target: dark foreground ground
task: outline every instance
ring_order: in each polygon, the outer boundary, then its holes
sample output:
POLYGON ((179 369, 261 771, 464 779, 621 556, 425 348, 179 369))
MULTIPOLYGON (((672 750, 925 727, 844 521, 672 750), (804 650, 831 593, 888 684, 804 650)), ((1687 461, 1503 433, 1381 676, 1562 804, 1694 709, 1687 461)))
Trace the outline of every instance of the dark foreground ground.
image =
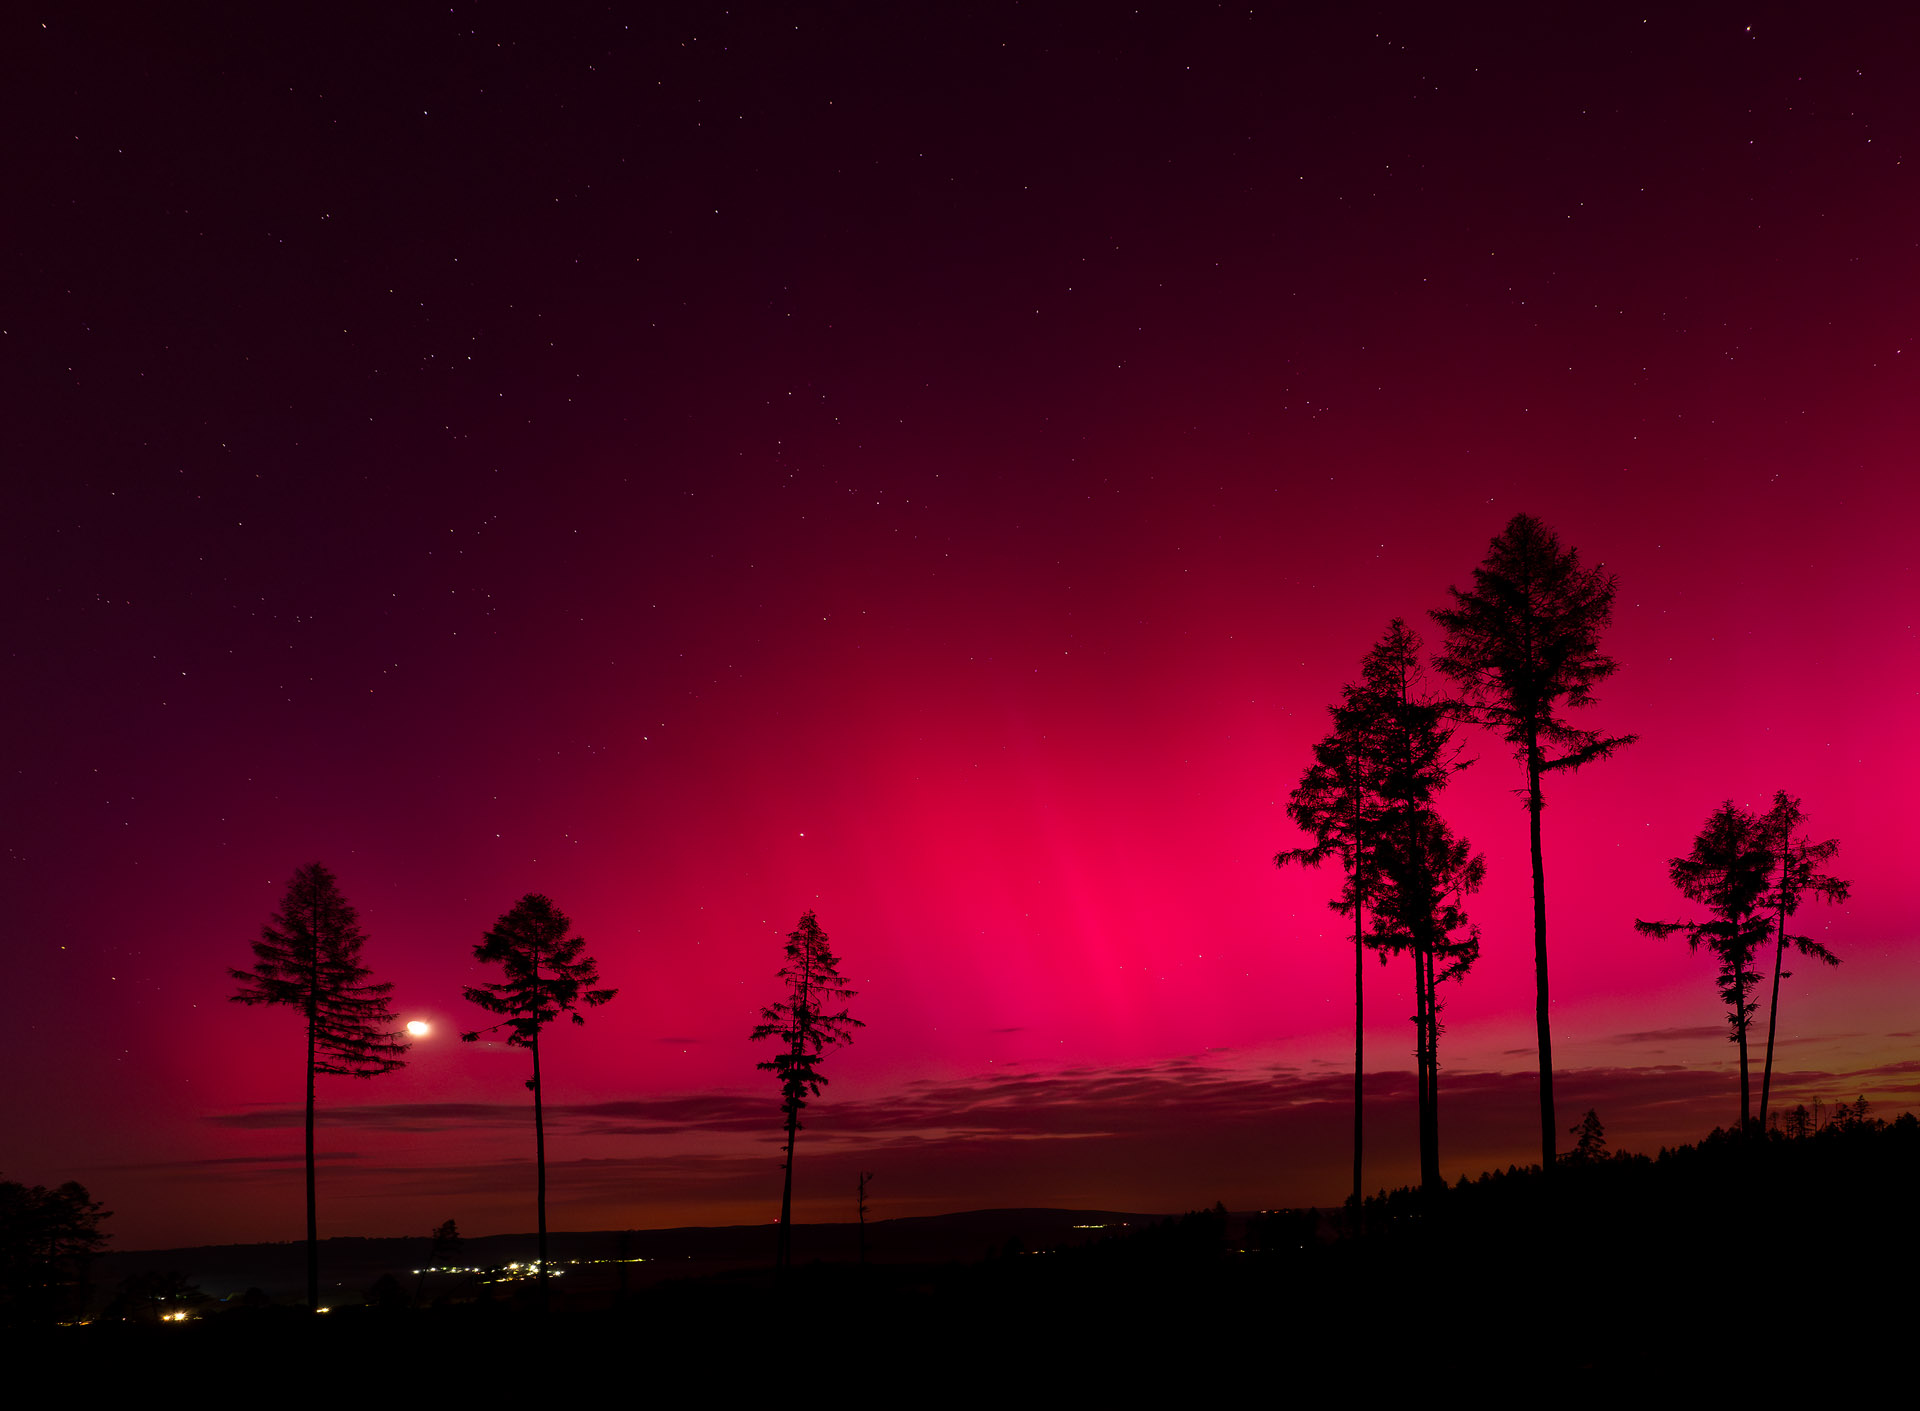
POLYGON ((934 1400, 989 1395, 1022 1403, 1091 1391, 1282 1397, 1407 1386, 1480 1399, 1535 1396, 1582 1402, 1719 1386, 1760 1394, 1800 1386, 1841 1390, 1906 1362, 1920 1297, 1920 1122, 1862 1122, 1795 1141, 1714 1137, 1654 1158, 1627 1156, 1560 1167, 1549 1184, 1537 1170, 1496 1173, 1429 1198, 1405 1190, 1368 1202, 1365 1211, 1230 1214, 1218 1208, 1169 1219, 1053 1211, 991 1212, 870 1227, 870 1263, 824 1257, 848 1231, 803 1230, 798 1265, 783 1286, 765 1265, 770 1230, 735 1231, 738 1259, 720 1258, 716 1231, 662 1231, 645 1263, 578 1263, 552 1283, 544 1315, 535 1283, 444 1275, 439 1291, 411 1277, 322 1317, 233 1295, 181 1324, 118 1319, 36 1332, 31 1351, 94 1385, 152 1383, 206 1395, 472 1397, 525 1388, 559 1400, 584 1395, 763 1397, 771 1401, 934 1400))

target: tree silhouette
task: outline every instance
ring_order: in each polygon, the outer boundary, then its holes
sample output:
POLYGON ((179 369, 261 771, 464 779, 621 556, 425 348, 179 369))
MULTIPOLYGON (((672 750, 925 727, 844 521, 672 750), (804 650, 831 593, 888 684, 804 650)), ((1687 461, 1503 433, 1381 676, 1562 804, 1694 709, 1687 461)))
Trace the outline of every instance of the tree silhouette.
POLYGON ((319 1307, 317 1211, 315 1164, 315 1079, 318 1073, 367 1079, 402 1068, 408 1045, 400 1036, 388 1007, 391 982, 369 983, 371 972, 360 959, 365 940, 354 909, 342 896, 332 873, 318 862, 296 869, 279 909, 262 928, 261 938, 253 942, 254 969, 228 971, 241 987, 230 999, 246 1005, 284 1005, 301 1011, 307 1034, 305 1133, 307 1284, 309 1309, 319 1307))
POLYGON ((857 1190, 858 1240, 859 1264, 866 1264, 866 1245, 867 1187, 874 1173, 866 1171, 860 1171, 858 1179, 857 1190))
POLYGON ((1597 1115, 1597 1110, 1590 1107, 1580 1123, 1568 1131, 1577 1138, 1575 1146, 1565 1159, 1579 1163, 1588 1163, 1604 1160, 1607 1154, 1604 1127, 1597 1115))
POLYGON ((577 1025, 585 1025, 576 1005, 601 1006, 616 996, 616 988, 594 988, 600 977, 595 959, 585 954, 585 940, 569 934, 573 922, 544 895, 527 894, 488 931, 473 952, 477 961, 501 966, 503 979, 464 988, 465 998, 484 1009, 507 1017, 486 1031, 463 1032, 462 1041, 477 1041, 483 1032, 506 1028, 508 1044, 531 1050, 532 1074, 525 1085, 533 1093, 535 1122, 539 1279, 544 1304, 548 1275, 543 1097, 539 1041, 541 1029, 564 1013, 577 1025))
POLYGON ((1434 665, 1458 684, 1469 718, 1502 734, 1525 769, 1532 869, 1542 1166, 1549 1179, 1554 1168, 1557 1136, 1554 1113, 1547 946, 1546 891, 1541 824, 1543 775, 1603 759, 1638 737, 1610 737, 1572 727, 1561 712, 1594 703, 1594 687, 1615 672, 1617 664, 1599 650, 1599 633, 1610 621, 1616 579, 1597 568, 1583 569, 1576 550, 1562 550, 1556 535, 1538 519, 1520 513, 1494 538, 1469 592, 1449 587, 1455 606, 1430 614, 1446 633, 1446 642, 1434 665))
POLYGON ((1440 1189, 1438 1106, 1440 984, 1460 979, 1478 956, 1479 937, 1464 913, 1464 898, 1480 887, 1485 864, 1436 812, 1435 799, 1454 773, 1467 766, 1452 742, 1448 702, 1425 691, 1420 662, 1421 638, 1397 618, 1363 662, 1363 684, 1350 706, 1364 718, 1358 734, 1369 742, 1368 774, 1375 802, 1367 812, 1375 896, 1369 943, 1383 950, 1410 954, 1415 970, 1415 1015, 1422 1185, 1429 1193, 1440 1189))
POLYGON ((1330 857, 1339 857, 1346 875, 1342 889, 1329 902, 1330 909, 1354 919, 1354 1059, 1352 1205, 1358 1213, 1363 1199, 1364 954, 1366 949, 1365 915, 1375 871, 1374 850, 1380 817, 1375 742, 1368 731, 1374 715, 1363 686, 1347 685, 1340 704, 1328 707, 1334 728, 1314 746, 1314 759, 1289 797, 1287 813, 1297 827, 1315 838, 1314 846, 1280 852, 1274 860, 1279 868, 1294 864, 1317 867, 1330 857))
POLYGON ((419 1272, 414 1300, 417 1304, 423 1295, 425 1278, 430 1269, 442 1267, 443 1261, 451 1263, 458 1260, 462 1244, 456 1221, 450 1218, 431 1232, 427 1266, 419 1272))
POLYGON ((1684 932, 1691 950, 1705 945, 1720 962, 1719 991, 1728 1008, 1730 1038, 1739 1048, 1742 1131, 1751 1125, 1748 1042, 1749 1024, 1757 1006, 1748 996, 1760 978, 1752 963, 1757 948, 1768 932, 1768 921, 1759 909, 1768 881, 1769 861, 1768 840, 1759 818, 1727 800, 1710 815, 1687 856, 1670 859, 1669 874, 1674 885, 1686 898, 1707 907, 1713 919, 1702 921, 1654 922, 1635 920, 1636 930, 1659 937, 1684 932))
POLYGON ((1787 935, 1787 923, 1804 897, 1810 894, 1834 904, 1848 899, 1851 883, 1822 873, 1819 868, 1837 854, 1840 845, 1835 838, 1817 842, 1799 831, 1805 819, 1800 800, 1778 790, 1771 809, 1759 822, 1771 853, 1771 865, 1776 868, 1771 889, 1763 901, 1775 918, 1776 944, 1759 1119, 1764 1129, 1768 1119, 1780 982, 1791 975, 1782 969, 1786 946, 1791 943, 1801 954, 1835 967, 1840 961, 1828 948, 1809 937, 1787 935))
POLYGON ((78 1315, 88 1299, 90 1262, 109 1237, 98 1227, 111 1214, 78 1182, 68 1181, 52 1189, 0 1179, 0 1326, 26 1321, 53 1321, 78 1315))
POLYGON ((834 956, 812 910, 807 910, 787 937, 784 950, 786 961, 777 976, 786 987, 787 997, 762 1009, 762 1022, 751 1031, 751 1040, 777 1039, 782 1047, 772 1059, 757 1064, 758 1069, 775 1073, 781 1089, 786 1136, 783 1192, 775 1268, 782 1276, 791 1266, 791 1201, 794 1152, 800 1114, 809 1096, 817 1096, 828 1081, 818 1070, 825 1051, 851 1042, 852 1030, 865 1025, 851 1016, 843 1004, 856 994, 838 976, 839 959, 834 956))
POLYGON ((1417 1056, 1420 1070, 1422 1185, 1431 1192, 1444 1186, 1439 1164, 1438 1093, 1441 984, 1461 979, 1479 955, 1479 932, 1467 919, 1463 899, 1480 888, 1485 862, 1429 808, 1403 814, 1404 837, 1388 839, 1382 848, 1382 885, 1371 934, 1372 944, 1410 954, 1415 968, 1417 1056))

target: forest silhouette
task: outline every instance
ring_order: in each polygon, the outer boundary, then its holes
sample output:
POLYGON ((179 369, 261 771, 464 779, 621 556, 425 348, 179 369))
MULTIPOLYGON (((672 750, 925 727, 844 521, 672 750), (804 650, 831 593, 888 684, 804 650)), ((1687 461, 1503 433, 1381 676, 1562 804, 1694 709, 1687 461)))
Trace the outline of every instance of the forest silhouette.
MULTIPOLYGON (((967 1322, 989 1304, 1033 1316, 1070 1308, 1083 1329, 1129 1305, 1167 1316, 1197 1299, 1236 1319, 1278 1313, 1349 1351, 1362 1335, 1329 1311, 1384 1279, 1426 1285, 1442 1272, 1466 1303, 1503 1297, 1550 1249, 1569 1262, 1565 1306, 1520 1314, 1539 1357, 1567 1352, 1581 1318, 1598 1330, 1620 1323, 1634 1289, 1663 1270, 1720 1262, 1729 1232, 1844 1199, 1872 1211, 1877 1235, 1912 1251, 1916 1221, 1903 1194, 1920 1171, 1920 1122, 1876 1118, 1865 1099, 1782 1112, 1771 1100, 1774 1042, 1788 950, 1831 967, 1840 957, 1789 926, 1806 900, 1845 901, 1850 884, 1825 872, 1840 843, 1810 835, 1802 801, 1782 789, 1764 812, 1723 802, 1668 872, 1694 916, 1634 924, 1710 952, 1739 1064, 1738 1115, 1699 1142, 1646 1156, 1611 1151, 1597 1110, 1563 1130, 1553 1104, 1543 815, 1551 776, 1602 761, 1634 741, 1573 724, 1618 667, 1600 646, 1617 586, 1534 517, 1519 514, 1494 539, 1469 588, 1430 616, 1442 634, 1432 648, 1400 617, 1364 655, 1288 801, 1288 816, 1309 842, 1276 854, 1276 864, 1339 867, 1330 909, 1351 920, 1355 967, 1352 1184, 1338 1208, 1231 1213, 1221 1204, 1174 1219, 1118 1219, 1031 1250, 1012 1234, 974 1261, 888 1258, 889 1222, 867 1219, 868 1170, 848 1194, 858 1238, 854 1258, 796 1260, 792 1177, 802 1112, 826 1089, 825 1060, 859 1030, 837 957, 811 908, 784 939, 775 985, 749 1036, 768 1042, 783 1155, 779 1218, 757 1259, 725 1272, 636 1280, 638 1233, 630 1231, 557 1292, 548 1231, 542 1037, 555 1020, 615 999, 569 917, 547 896, 526 893, 474 945, 474 958, 500 975, 463 993, 498 1023, 461 1034, 470 1043, 492 1032, 528 1052, 535 1141, 537 1257, 500 1267, 473 1263, 453 1218, 421 1239, 417 1268, 388 1271, 334 1313, 326 1337, 390 1335, 398 1320, 483 1342, 507 1316, 638 1319, 691 1340, 769 1296, 835 1298, 906 1337, 913 1318, 967 1322), (1446 820, 1443 802, 1474 731, 1509 745, 1522 774, 1532 880, 1542 1160, 1448 1185, 1441 1173, 1442 986, 1468 983, 1484 939, 1466 909, 1489 864, 1446 820), (1362 978, 1367 954, 1412 966, 1418 1185, 1366 1192, 1362 978), (1767 1043, 1758 1114, 1750 1100, 1749 1031, 1770 978, 1767 1043)), ((52 1190, 0 1181, 1 1314, 8 1324, 146 1328, 189 1321, 281 1337, 318 1326, 321 1292, 314 1140, 317 1077, 377 1078, 405 1064, 407 1044, 365 956, 367 939, 331 871, 317 862, 298 867, 253 946, 253 967, 230 970, 236 1002, 295 1011, 305 1052, 306 1302, 284 1305, 258 1289, 215 1302, 179 1269, 141 1269, 100 1290, 89 1275, 106 1242, 104 1206, 74 1182, 52 1190)), ((1787 1239, 1770 1257, 1783 1268, 1858 1253, 1857 1244, 1787 1239)), ((1657 1360, 1658 1350, 1598 1340, 1580 1355, 1619 1367, 1657 1360)))

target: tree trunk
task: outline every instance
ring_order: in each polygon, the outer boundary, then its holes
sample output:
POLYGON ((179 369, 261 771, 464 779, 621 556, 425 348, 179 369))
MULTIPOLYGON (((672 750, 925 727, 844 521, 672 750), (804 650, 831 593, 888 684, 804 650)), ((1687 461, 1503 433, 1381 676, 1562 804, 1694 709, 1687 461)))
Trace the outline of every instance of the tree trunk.
MULTIPOLYGON (((1748 1020, 1742 1011, 1736 1027, 1739 1055, 1741 1112, 1740 1129, 1743 1136, 1751 1130, 1750 1082, 1749 1077, 1748 1020)), ((1737 1008, 1744 1011, 1744 991, 1740 984, 1743 974, 1743 969, 1736 955, 1735 990, 1737 1008)))
POLYGON ((1355 1011, 1355 1056, 1353 1118, 1352 1203, 1357 1221, 1363 1200, 1362 1155, 1363 1123, 1363 984, 1364 972, 1363 909, 1356 877, 1355 902, 1355 954, 1356 958, 1355 1011))
POLYGON ((1437 982, 1435 975, 1437 957, 1430 955, 1428 960, 1429 1022, 1427 1046, 1429 1104, 1427 1146, 1429 1168, 1423 1171, 1423 1180, 1430 1182, 1430 1188, 1436 1192, 1445 1189, 1439 1154, 1438 1103, 1438 1021, 1437 982))
POLYGON ((1783 907, 1780 913, 1779 934, 1777 942, 1763 1074, 1763 1079, 1759 1119, 1761 1131, 1765 1133, 1769 1108, 1771 1072, 1773 1062, 1777 1016, 1778 998, 1784 954, 1784 942, 1785 912, 1783 907))
POLYGON ((1425 991, 1419 952, 1416 947, 1410 954, 1414 967, 1416 1010, 1414 1020, 1416 1031, 1416 1051, 1417 1132, 1419 1164, 1424 1184, 1427 1093, 1427 1072, 1425 1058, 1425 991))
POLYGON ((536 1175, 537 1243, 539 1307, 543 1314, 548 1306, 547 1260, 546 1189, 544 1154, 543 1091, 538 1044, 540 1025, 538 1014, 543 998, 540 946, 537 937, 531 948, 535 1014, 530 1044, 533 1070, 532 1081, 536 1137, 536 1175))
POLYGON ((1422 1189, 1430 1196, 1438 1189, 1440 1182, 1437 1143, 1437 998, 1434 977, 1434 957, 1429 949, 1424 953, 1416 952, 1422 1013, 1420 1062, 1423 1074, 1422 1088, 1424 1097, 1420 1118, 1420 1156, 1422 1189))
POLYGON ((305 1116, 306 1235, 307 1251, 307 1288, 310 1311, 319 1309, 317 1241, 317 1196, 315 1166, 315 1072, 317 1016, 315 1004, 310 990, 305 1116))
POLYGON ((532 1044, 534 1105, 535 1109, 537 1188, 537 1241, 541 1303, 544 1310, 547 1291, 547 1264, 548 1254, 546 1208, 546 1184, 544 1164, 544 1141, 542 1087, 538 1047, 538 1031, 536 1027, 532 1044))
POLYGON ((1774 973, 1772 982, 1767 1041, 1764 1064, 1760 1114, 1761 1132, 1765 1133, 1769 1107, 1771 1072, 1774 1053, 1779 989, 1784 958, 1785 928, 1787 916, 1790 857, 1790 830, 1783 826, 1780 889, 1777 899, 1777 935, 1774 973))
POLYGON ((1551 1180, 1556 1158, 1557 1131, 1554 1110, 1547 944, 1546 899, 1541 822, 1543 803, 1540 780, 1542 765, 1537 734, 1528 739, 1529 806, 1536 978, 1536 1023, 1538 1052, 1542 1166, 1543 1174, 1551 1180))
POLYGON ((798 1112, 797 1108, 790 1108, 787 1117, 787 1140, 782 1202, 776 1260, 776 1275, 783 1278, 791 1264, 791 1202, 793 1167, 798 1112))

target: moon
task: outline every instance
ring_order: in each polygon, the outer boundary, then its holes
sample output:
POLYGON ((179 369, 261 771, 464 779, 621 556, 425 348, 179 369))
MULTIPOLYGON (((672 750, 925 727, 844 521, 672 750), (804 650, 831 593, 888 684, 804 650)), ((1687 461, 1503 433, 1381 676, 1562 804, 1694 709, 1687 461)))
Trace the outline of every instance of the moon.
POLYGON ((406 1023, 406 1032, 415 1037, 425 1037, 430 1031, 430 1025, 424 1020, 413 1020, 406 1023))

